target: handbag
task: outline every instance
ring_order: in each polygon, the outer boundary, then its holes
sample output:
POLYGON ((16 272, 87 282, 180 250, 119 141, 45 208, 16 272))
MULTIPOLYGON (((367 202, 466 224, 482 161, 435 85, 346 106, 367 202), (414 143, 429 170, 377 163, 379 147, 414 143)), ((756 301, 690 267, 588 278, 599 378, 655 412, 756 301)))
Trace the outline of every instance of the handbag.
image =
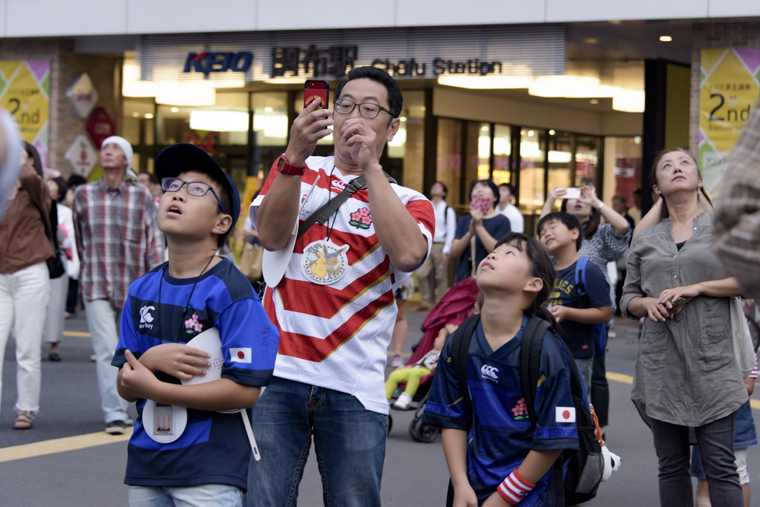
POLYGON ((54 221, 55 225, 55 230, 57 230, 57 207, 55 201, 52 201, 51 215, 46 217, 43 210, 37 206, 37 208, 40 213, 46 236, 53 246, 55 255, 46 260, 50 279, 57 279, 66 273, 65 266, 63 260, 65 256, 57 239, 57 235, 51 229, 51 222, 54 221))
POLYGON ((259 280, 262 274, 262 263, 264 248, 261 246, 256 246, 246 241, 241 252, 240 271, 252 282, 259 280))
POLYGON ((730 297, 730 313, 731 331, 733 346, 737 361, 742 372, 742 378, 747 378, 755 366, 755 360, 754 347, 747 320, 745 316, 740 298, 736 297, 730 297))

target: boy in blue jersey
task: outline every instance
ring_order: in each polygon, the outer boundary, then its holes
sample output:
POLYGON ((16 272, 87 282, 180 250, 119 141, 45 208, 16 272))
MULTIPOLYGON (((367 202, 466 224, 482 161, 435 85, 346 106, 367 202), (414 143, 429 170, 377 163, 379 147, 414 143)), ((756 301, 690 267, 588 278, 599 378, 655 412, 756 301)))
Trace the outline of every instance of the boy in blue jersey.
POLYGON ((155 169, 164 191, 158 209, 158 227, 166 236, 170 260, 131 284, 122 315, 120 339, 112 364, 119 368, 117 387, 120 395, 129 402, 136 401, 139 415, 129 444, 126 478, 131 506, 240 506, 246 486, 251 449, 241 414, 218 412, 251 408, 272 376, 279 339, 248 279, 229 261, 215 254, 239 218, 240 200, 235 183, 204 150, 189 144, 176 144, 163 150, 155 159, 155 169), (222 345, 223 363, 211 365, 206 352, 184 345, 198 334, 215 327, 222 345), (221 379, 184 386, 181 382, 205 375, 210 368, 221 368, 221 379))
POLYGON ((553 286, 554 272, 550 258, 538 242, 521 234, 511 233, 497 243, 495 248, 477 267, 477 283, 484 296, 480 321, 473 336, 467 355, 467 381, 472 403, 472 426, 468 428, 468 415, 452 360, 452 339, 447 340, 442 350, 423 418, 425 422, 443 427, 442 439, 453 488, 453 506, 460 507, 521 505, 526 506, 554 506, 555 498, 552 466, 564 449, 578 449, 577 428, 574 421, 556 420, 558 416, 574 407, 570 386, 569 359, 561 343, 549 330, 544 338, 539 367, 539 384, 534 402, 538 420, 534 432, 530 432, 530 422, 520 379, 520 355, 523 332, 531 316, 538 316, 553 323, 551 316, 542 306, 553 286))
POLYGON ((578 254, 583 240, 583 228, 577 217, 564 212, 556 212, 545 215, 538 223, 537 232, 541 242, 546 249, 555 259, 556 276, 553 289, 548 298, 551 313, 559 324, 563 334, 563 338, 574 357, 586 389, 590 389, 592 379, 594 355, 594 325, 608 323, 611 317, 611 305, 609 285, 599 267, 586 259, 585 276, 578 268, 581 259, 578 254))

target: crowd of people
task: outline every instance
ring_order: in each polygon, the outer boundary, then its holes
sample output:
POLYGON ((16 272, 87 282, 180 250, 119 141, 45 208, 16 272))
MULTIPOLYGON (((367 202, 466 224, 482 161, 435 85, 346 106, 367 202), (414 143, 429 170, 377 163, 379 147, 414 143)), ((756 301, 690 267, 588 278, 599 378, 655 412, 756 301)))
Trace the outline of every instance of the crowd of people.
POLYGON ((527 232, 511 186, 478 179, 470 187, 470 210, 458 218, 447 202, 447 185, 434 182, 427 197, 392 180, 379 163, 382 150, 399 130, 403 96, 394 79, 376 67, 352 70, 337 90, 333 109, 316 98, 293 122, 286 151, 278 157, 249 209, 243 209, 235 181, 200 147, 181 143, 166 148, 155 158, 155 174, 132 172, 132 146, 120 136, 108 137, 100 149, 102 177, 93 182, 44 170, 34 147, 25 145, 0 226, 0 369, 8 336, 15 334, 17 372, 16 430, 31 429, 40 406, 42 343, 49 344, 48 359, 59 362, 65 318, 76 313, 81 300, 91 337, 106 433, 123 434, 133 425, 125 477, 131 505, 295 505, 305 463, 313 442, 322 478, 325 505, 379 506, 389 408, 409 409, 421 383, 430 382, 423 421, 442 428, 443 447, 451 478, 448 503, 454 506, 552 505, 567 494, 563 456, 588 449, 579 419, 588 411, 599 424, 592 440, 604 447, 604 428, 610 424, 605 358, 615 310, 642 323, 631 399, 652 431, 659 467, 660 505, 694 505, 691 474, 701 479, 696 500, 702 505, 749 506, 747 447, 758 443, 749 403, 757 372, 753 345, 747 349, 741 285, 712 250, 714 206, 703 186, 696 160, 684 149, 667 150, 658 156, 650 173, 657 204, 642 218, 639 190, 633 209, 617 194, 607 207, 589 183, 572 199, 564 187, 550 190, 535 230, 527 232), (413 294, 412 272, 419 282, 420 310, 436 312, 458 293, 468 311, 456 319, 438 322, 434 337, 405 366, 401 351, 408 332, 406 304, 413 294), (240 217, 246 223, 236 235, 279 255, 264 261, 265 291, 260 295, 234 262, 221 254, 240 217), (522 343, 535 340, 541 344, 534 359, 538 381, 528 395, 522 343), (317 141, 332 134, 336 151, 329 157, 312 156, 317 141), (128 402, 137 404, 138 421, 128 418, 128 402), (625 272, 619 293, 610 275, 625 272), (387 349, 392 345, 391 373, 386 382, 387 349), (449 288, 449 262, 456 276, 449 288))

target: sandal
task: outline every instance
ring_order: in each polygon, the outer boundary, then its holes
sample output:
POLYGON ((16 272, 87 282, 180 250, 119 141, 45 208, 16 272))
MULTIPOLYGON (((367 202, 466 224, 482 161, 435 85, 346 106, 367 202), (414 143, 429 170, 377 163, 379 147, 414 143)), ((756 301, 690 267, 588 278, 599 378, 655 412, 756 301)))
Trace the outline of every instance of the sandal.
POLYGON ((33 418, 31 412, 19 411, 17 415, 16 420, 13 425, 13 429, 18 430, 32 429, 32 422, 33 418))

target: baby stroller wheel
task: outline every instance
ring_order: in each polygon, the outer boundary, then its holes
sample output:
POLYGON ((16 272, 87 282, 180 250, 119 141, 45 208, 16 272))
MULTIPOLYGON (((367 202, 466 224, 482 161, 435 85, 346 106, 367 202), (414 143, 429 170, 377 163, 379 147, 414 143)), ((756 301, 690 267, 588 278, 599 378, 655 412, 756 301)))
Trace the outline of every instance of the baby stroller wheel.
POLYGON ((416 441, 424 443, 430 443, 434 441, 439 432, 439 427, 424 423, 421 418, 414 418, 410 423, 409 430, 411 437, 416 441))
POLYGON ((393 426, 393 419, 391 415, 389 413, 388 417, 388 421, 387 434, 389 435, 393 426))

